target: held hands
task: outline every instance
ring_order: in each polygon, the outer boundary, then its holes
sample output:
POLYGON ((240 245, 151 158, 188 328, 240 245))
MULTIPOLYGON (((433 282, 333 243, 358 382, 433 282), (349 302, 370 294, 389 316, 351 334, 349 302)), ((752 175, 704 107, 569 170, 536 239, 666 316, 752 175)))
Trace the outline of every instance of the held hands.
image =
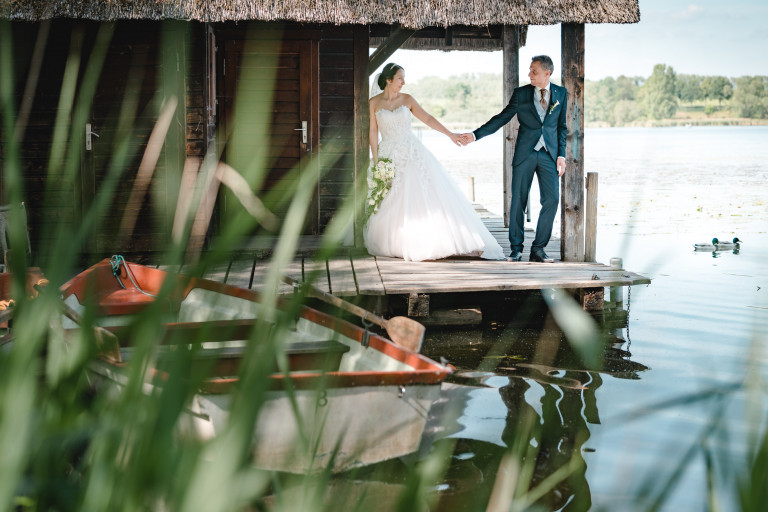
POLYGON ((451 132, 449 136, 453 143, 459 146, 465 146, 470 143, 474 141, 474 137, 472 133, 468 133, 458 134, 451 132))
POLYGON ((460 140, 461 144, 466 146, 467 145, 471 143, 475 140, 474 135, 471 133, 464 133, 459 135, 460 140))
POLYGON ((456 133, 450 132, 450 134, 448 135, 452 142, 458 146, 462 146, 461 139, 461 135, 456 133))

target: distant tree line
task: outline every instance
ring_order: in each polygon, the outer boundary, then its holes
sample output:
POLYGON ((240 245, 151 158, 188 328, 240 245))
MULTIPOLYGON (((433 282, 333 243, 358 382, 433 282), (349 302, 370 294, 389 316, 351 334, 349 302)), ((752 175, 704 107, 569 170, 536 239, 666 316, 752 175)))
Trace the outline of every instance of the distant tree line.
POLYGON ((409 84, 404 92, 412 94, 421 105, 431 114, 445 123, 451 125, 460 125, 464 127, 478 126, 500 110, 503 89, 501 74, 481 73, 479 74, 463 74, 446 78, 430 76, 422 78, 416 84, 409 84))
MULTIPOLYGON (((755 119, 768 119, 768 76, 743 76, 738 78, 677 74, 671 66, 657 64, 649 78, 620 76, 616 78, 610 77, 597 81, 585 80, 585 122, 619 126, 655 120, 673 119, 680 110, 707 117, 717 112, 719 116, 755 119)), ((476 126, 500 111, 506 102, 502 97, 502 74, 483 73, 458 75, 448 78, 426 77, 408 86, 407 91, 414 95, 426 110, 448 125, 476 126)))
POLYGON ((616 78, 610 77, 597 81, 585 81, 585 120, 595 122, 602 122, 614 126, 619 126, 642 120, 659 120, 673 118, 682 107, 692 111, 701 110, 706 116, 727 108, 734 117, 757 119, 768 119, 768 76, 745 76, 733 79, 723 76, 708 76, 677 74, 671 66, 657 64, 649 78, 620 76, 616 78))

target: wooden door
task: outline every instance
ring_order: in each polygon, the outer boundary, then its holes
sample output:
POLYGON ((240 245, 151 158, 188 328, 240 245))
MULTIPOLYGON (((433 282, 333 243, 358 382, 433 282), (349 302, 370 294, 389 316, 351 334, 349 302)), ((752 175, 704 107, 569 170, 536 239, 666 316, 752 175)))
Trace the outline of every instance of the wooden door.
POLYGON ((178 119, 184 120, 183 102, 174 109, 174 121, 165 135, 161 153, 147 159, 149 137, 159 120, 160 109, 156 106, 158 96, 170 96, 168 80, 161 78, 164 69, 174 69, 183 89, 183 45, 167 48, 161 46, 160 24, 155 23, 124 23, 117 26, 107 48, 100 78, 85 125, 71 127, 85 134, 81 175, 78 191, 80 215, 83 220, 94 214, 91 209, 98 194, 106 194, 110 204, 98 207, 96 233, 85 242, 85 252, 102 256, 117 253, 145 253, 165 249, 170 234, 169 221, 173 215, 175 203, 176 176, 180 174, 181 158, 175 154, 183 151, 184 133, 176 131, 178 119))
MULTIPOLYGON (((223 110, 226 139, 223 159, 244 178, 254 195, 261 200, 266 208, 280 219, 284 219, 301 173, 318 172, 309 159, 316 145, 316 123, 318 107, 313 94, 317 81, 313 77, 315 45, 311 40, 278 40, 226 40, 223 70, 223 110)), ((225 185, 220 198, 220 220, 222 224, 244 218, 244 206, 225 185)), ((317 234, 319 223, 317 184, 314 185, 313 198, 308 207, 307 219, 303 229, 304 234, 317 234)), ((252 233, 264 233, 255 225, 252 233)))

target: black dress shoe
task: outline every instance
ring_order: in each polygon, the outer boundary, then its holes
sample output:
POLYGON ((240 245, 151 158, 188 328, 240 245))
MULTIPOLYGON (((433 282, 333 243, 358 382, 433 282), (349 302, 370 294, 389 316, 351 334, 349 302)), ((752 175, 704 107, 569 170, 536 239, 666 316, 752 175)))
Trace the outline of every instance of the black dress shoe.
POLYGON ((518 250, 513 249, 510 255, 507 259, 507 261, 516 262, 517 262, 521 261, 522 257, 522 252, 518 250))
POLYGON ((530 262, 553 263, 554 259, 547 256, 543 249, 532 249, 530 255, 529 260, 530 262))

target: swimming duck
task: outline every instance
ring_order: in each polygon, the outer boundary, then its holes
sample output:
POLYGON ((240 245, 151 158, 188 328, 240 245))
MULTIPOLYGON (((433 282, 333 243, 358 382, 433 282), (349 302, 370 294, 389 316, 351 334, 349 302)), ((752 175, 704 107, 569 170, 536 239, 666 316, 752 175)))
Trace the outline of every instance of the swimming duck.
POLYGON ((713 243, 717 246, 718 249, 732 249, 739 246, 742 241, 738 237, 734 237, 731 242, 720 241, 716 238, 713 239, 713 243))
POLYGON ((694 244, 695 251, 707 251, 730 250, 735 248, 739 246, 742 241, 738 237, 734 237, 731 242, 720 241, 717 237, 713 238, 711 243, 698 243, 694 244))

